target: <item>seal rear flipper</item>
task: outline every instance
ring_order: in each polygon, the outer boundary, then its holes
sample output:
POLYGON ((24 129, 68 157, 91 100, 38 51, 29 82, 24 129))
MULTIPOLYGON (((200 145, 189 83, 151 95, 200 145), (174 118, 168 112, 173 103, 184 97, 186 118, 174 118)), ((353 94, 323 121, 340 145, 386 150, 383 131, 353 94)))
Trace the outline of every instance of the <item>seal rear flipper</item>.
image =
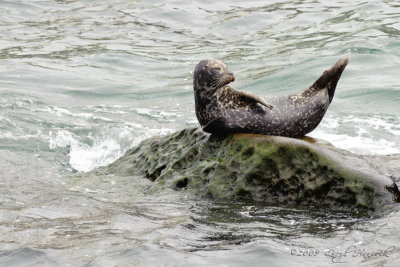
POLYGON ((213 135, 217 135, 217 136, 229 134, 229 129, 227 126, 226 119, 222 117, 219 117, 212 120, 208 123, 202 128, 204 132, 210 133, 213 135))
POLYGON ((337 84, 340 78, 342 73, 347 65, 350 59, 348 56, 347 58, 343 58, 341 59, 333 66, 328 70, 325 71, 321 77, 317 79, 314 83, 314 84, 308 89, 312 91, 319 90, 326 88, 328 89, 329 98, 329 102, 331 102, 333 98, 337 84))

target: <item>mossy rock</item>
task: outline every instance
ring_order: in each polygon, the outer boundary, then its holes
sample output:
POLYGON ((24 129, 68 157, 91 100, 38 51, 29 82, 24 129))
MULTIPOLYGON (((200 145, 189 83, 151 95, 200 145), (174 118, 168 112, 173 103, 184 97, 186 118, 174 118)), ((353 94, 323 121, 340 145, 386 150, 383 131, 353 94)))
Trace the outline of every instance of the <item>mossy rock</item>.
MULTIPOLYGON (((336 148, 325 142, 309 138, 299 139, 249 134, 233 134, 226 137, 216 137, 205 134, 200 128, 189 128, 170 135, 147 139, 110 165, 98 171, 123 175, 141 175, 155 182, 150 190, 161 190, 166 187, 194 192, 199 195, 220 199, 246 198, 267 203, 295 205, 310 204, 320 206, 327 206, 337 210, 357 210, 372 211, 384 204, 396 202, 399 198, 400 193, 393 179, 381 173, 379 169, 372 167, 370 159, 336 148)), ((392 158, 394 163, 400 163, 400 157, 392 158)))

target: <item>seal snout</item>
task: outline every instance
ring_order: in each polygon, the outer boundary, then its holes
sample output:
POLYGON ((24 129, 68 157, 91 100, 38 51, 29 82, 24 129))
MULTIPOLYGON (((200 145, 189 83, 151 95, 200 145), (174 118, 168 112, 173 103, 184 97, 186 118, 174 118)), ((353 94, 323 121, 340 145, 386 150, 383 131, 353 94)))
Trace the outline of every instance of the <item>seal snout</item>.
POLYGON ((235 81, 235 77, 233 73, 231 72, 229 72, 229 74, 231 77, 231 82, 235 81))
POLYGON ((235 81, 235 77, 233 73, 231 72, 229 72, 222 77, 225 77, 226 76, 225 80, 229 81, 229 83, 235 81))
POLYGON ((227 73, 223 73, 221 77, 218 80, 216 88, 219 88, 224 86, 234 81, 235 79, 235 77, 233 73, 231 72, 225 72, 227 73))

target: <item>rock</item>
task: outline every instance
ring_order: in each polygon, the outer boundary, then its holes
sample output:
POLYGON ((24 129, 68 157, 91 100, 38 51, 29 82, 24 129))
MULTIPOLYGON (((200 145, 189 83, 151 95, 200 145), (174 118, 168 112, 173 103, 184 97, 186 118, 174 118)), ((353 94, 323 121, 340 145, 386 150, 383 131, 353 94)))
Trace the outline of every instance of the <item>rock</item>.
POLYGON ((257 201, 276 204, 325 206, 337 210, 373 211, 386 204, 400 201, 400 193, 395 182, 395 173, 400 165, 400 155, 389 157, 393 167, 374 166, 374 162, 379 165, 385 165, 385 160, 381 158, 360 156, 334 147, 326 142, 310 138, 296 139, 283 137, 248 134, 233 134, 223 138, 208 135, 198 128, 189 128, 167 136, 155 137, 146 140, 136 147, 129 150, 124 156, 100 171, 122 175, 142 175, 154 182, 151 190, 158 190, 166 187, 191 191, 199 195, 220 199, 248 198, 257 201))

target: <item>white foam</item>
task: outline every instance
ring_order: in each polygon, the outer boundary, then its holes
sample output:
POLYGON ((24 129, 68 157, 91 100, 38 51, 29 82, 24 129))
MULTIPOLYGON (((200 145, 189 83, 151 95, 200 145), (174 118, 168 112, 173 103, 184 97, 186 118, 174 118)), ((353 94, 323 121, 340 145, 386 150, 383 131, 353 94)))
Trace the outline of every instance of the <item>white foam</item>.
POLYGON ((151 109, 145 108, 135 108, 132 110, 134 110, 138 113, 136 114, 143 115, 151 115, 151 109))
POLYGON ((93 136, 90 134, 86 137, 94 141, 92 145, 87 144, 79 141, 77 136, 69 131, 65 130, 58 130, 54 135, 52 131, 49 132, 49 147, 52 149, 70 147, 69 158, 70 156, 69 163, 72 168, 80 172, 86 172, 111 163, 123 155, 129 148, 138 144, 145 139, 157 135, 163 135, 174 132, 176 130, 167 128, 155 129, 141 129, 133 133, 129 128, 117 131, 111 133, 107 133, 100 136, 93 136))
POLYGON ((52 150, 58 147, 70 147, 69 157, 70 157, 69 163, 71 167, 78 171, 84 172, 89 171, 97 167, 109 164, 122 155, 121 145, 117 141, 110 138, 103 139, 99 138, 94 140, 93 145, 89 145, 78 141, 77 137, 72 133, 66 130, 60 130, 54 135, 50 130, 49 135, 49 146, 52 150))
POLYGON ((374 140, 360 136, 351 136, 343 134, 333 134, 325 133, 321 131, 315 131, 308 135, 314 137, 319 138, 327 141, 331 143, 335 146, 358 154, 371 155, 375 154, 378 155, 383 155, 400 153, 400 149, 398 144, 384 139, 374 140))
POLYGON ((393 116, 385 116, 384 118, 377 115, 376 116, 366 117, 358 117, 352 116, 332 118, 325 118, 317 129, 309 134, 310 136, 326 140, 337 147, 351 151, 358 154, 383 155, 400 153, 400 125, 399 127, 400 118, 393 116))
POLYGON ((69 164, 76 170, 84 172, 89 171, 97 167, 106 165, 112 162, 121 156, 121 147, 115 140, 109 139, 105 140, 98 141, 92 145, 94 146, 89 146, 85 144, 80 144, 76 147, 72 149, 69 155, 70 159, 69 164))
POLYGON ((32 110, 35 112, 44 112, 48 113, 53 114, 60 117, 65 116, 76 118, 88 119, 105 121, 106 122, 110 122, 111 120, 107 118, 93 115, 92 113, 86 113, 82 112, 78 113, 74 113, 64 108, 56 107, 45 107, 47 108, 39 109, 41 108, 32 110))
POLYGON ((143 127, 143 125, 138 123, 130 122, 125 122, 124 124, 128 126, 130 126, 137 129, 142 129, 143 127))
POLYGON ((9 132, 11 131, 4 132, 0 130, 0 139, 5 139, 16 140, 25 140, 39 138, 46 139, 45 136, 43 136, 41 131, 39 130, 36 131, 36 133, 28 134, 24 134, 9 132))
POLYGON ((64 130, 59 130, 53 139, 53 132, 51 131, 49 131, 49 147, 50 149, 54 149, 58 147, 65 147, 69 145, 73 145, 76 146, 78 142, 73 136, 71 132, 64 130))
POLYGON ((164 121, 173 121, 170 119, 175 118, 183 116, 177 112, 172 112, 172 110, 171 110, 168 112, 167 112, 163 110, 152 109, 144 108, 133 108, 129 110, 137 111, 135 112, 139 115, 150 117, 157 119, 161 119, 164 121))

